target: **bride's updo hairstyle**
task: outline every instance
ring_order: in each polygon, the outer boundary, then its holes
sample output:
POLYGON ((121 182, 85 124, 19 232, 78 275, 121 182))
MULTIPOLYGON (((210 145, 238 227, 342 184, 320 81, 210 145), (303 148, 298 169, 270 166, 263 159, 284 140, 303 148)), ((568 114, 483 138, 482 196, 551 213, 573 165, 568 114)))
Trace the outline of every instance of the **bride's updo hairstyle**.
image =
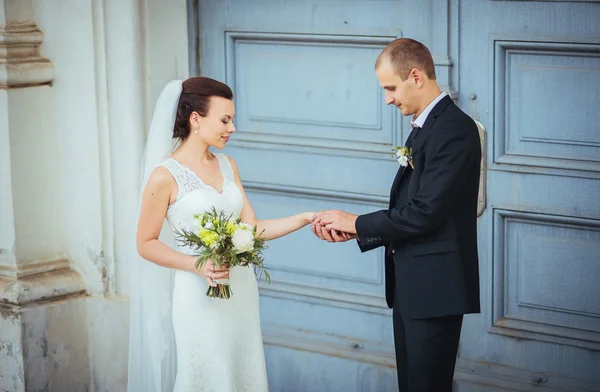
POLYGON ((220 97, 231 100, 233 99, 233 94, 230 88, 225 84, 213 79, 206 77, 193 77, 186 80, 182 83, 182 90, 178 104, 176 118, 173 133, 173 137, 184 141, 190 135, 190 116, 195 110, 201 117, 206 117, 208 113, 211 97, 220 97))

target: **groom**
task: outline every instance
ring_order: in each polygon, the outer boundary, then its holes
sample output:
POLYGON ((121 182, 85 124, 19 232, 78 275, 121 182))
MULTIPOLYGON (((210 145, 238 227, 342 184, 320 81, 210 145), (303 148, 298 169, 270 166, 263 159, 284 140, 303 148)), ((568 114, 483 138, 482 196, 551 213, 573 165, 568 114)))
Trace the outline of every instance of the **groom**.
POLYGON ((480 312, 478 259, 476 231, 477 205, 481 152, 476 124, 437 85, 433 60, 428 48, 413 39, 397 39, 389 44, 380 55, 375 66, 376 75, 385 93, 386 104, 394 104, 405 116, 412 115, 412 131, 406 142, 409 151, 398 171, 392 185, 388 209, 359 216, 341 211, 323 211, 313 218, 313 231, 319 238, 332 242, 341 242, 355 237, 362 252, 385 246, 386 302, 393 310, 394 337, 399 385, 402 392, 451 392, 463 315, 480 312))

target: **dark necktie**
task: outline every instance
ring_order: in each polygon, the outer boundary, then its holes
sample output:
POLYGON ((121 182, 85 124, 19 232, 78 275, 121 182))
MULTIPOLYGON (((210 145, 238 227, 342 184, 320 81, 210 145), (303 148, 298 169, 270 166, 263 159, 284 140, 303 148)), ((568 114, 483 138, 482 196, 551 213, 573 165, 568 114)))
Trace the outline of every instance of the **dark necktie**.
POLYGON ((409 149, 411 146, 413 141, 417 136, 418 132, 421 130, 421 127, 413 127, 412 131, 408 138, 407 137, 406 145, 409 149))

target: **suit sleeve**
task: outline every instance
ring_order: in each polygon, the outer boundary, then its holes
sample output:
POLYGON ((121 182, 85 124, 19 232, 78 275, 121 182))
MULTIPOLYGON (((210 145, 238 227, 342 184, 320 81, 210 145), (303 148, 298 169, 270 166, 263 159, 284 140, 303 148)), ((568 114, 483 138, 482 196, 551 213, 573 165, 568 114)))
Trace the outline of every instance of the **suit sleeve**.
MULTIPOLYGON (((372 237, 365 236, 361 237, 360 233, 365 231, 362 227, 359 227, 359 220, 357 220, 356 225, 357 233, 359 237, 357 243, 360 249, 363 253, 377 248, 386 244, 386 242, 380 237, 372 237)), ((363 223, 365 222, 360 222, 363 223)))
POLYGON ((417 194, 405 205, 400 205, 391 210, 383 210, 359 216, 356 222, 357 232, 360 242, 373 243, 387 243, 401 241, 421 236, 434 231, 441 226, 458 193, 464 184, 467 172, 480 162, 481 152, 475 124, 471 122, 467 123, 461 121, 461 124, 453 123, 448 124, 428 140, 427 146, 423 146, 425 154, 424 168, 417 194), (368 239, 378 239, 372 241, 368 239))

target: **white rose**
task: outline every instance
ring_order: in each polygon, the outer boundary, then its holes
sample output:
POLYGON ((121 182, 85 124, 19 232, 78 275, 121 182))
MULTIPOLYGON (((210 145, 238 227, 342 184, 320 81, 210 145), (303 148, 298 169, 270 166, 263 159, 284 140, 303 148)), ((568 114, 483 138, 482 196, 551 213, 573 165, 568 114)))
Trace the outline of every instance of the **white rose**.
POLYGON ((232 236, 232 241, 234 248, 234 250, 237 254, 253 250, 254 244, 254 237, 252 231, 242 230, 236 230, 232 236))
POLYGON ((402 156, 398 158, 398 162, 401 166, 406 167, 408 166, 408 161, 409 163, 408 157, 404 156, 402 156))

